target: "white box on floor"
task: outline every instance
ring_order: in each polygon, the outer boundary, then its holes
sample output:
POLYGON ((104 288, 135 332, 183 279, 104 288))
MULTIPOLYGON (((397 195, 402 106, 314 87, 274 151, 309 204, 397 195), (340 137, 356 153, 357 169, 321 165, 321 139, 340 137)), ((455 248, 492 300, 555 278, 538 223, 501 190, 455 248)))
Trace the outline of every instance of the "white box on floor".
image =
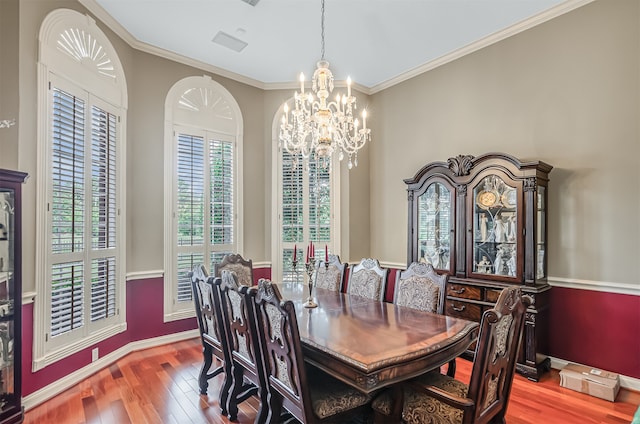
POLYGON ((586 366, 570 363, 563 368, 560 372, 560 386, 607 400, 614 402, 620 387, 620 382, 618 374, 586 366))

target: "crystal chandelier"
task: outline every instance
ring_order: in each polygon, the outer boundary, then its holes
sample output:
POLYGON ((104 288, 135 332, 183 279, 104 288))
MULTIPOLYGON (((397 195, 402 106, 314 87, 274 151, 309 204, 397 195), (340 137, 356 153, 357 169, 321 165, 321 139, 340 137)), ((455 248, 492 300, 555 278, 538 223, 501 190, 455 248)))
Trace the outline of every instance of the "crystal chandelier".
POLYGON ((290 111, 287 103, 283 105, 284 112, 281 123, 279 136, 280 146, 295 158, 300 154, 306 159, 314 151, 316 159, 322 162, 325 167, 329 164, 333 152, 339 149, 339 159, 343 160, 345 153, 348 157, 348 165, 349 169, 357 165, 357 153, 370 139, 371 130, 366 127, 366 109, 362 113, 362 129, 358 119, 353 117, 356 107, 356 98, 351 95, 351 79, 347 78, 347 94, 342 96, 338 94, 333 101, 329 99, 334 87, 334 77, 325 58, 324 24, 325 0, 321 0, 321 58, 312 77, 312 92, 304 92, 304 75, 300 73, 300 92, 295 91, 294 98, 295 108, 290 111))

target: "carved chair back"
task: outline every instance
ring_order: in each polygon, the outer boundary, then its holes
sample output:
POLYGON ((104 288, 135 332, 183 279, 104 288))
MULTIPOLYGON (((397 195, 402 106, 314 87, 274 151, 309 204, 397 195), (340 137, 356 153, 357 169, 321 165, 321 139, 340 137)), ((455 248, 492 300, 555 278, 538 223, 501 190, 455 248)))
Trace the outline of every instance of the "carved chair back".
POLYGON ((271 394, 270 401, 271 416, 279 417, 282 406, 298 420, 304 423, 314 421, 311 404, 311 400, 304 363, 297 320, 294 304, 289 300, 284 301, 276 285, 265 279, 260 279, 257 287, 253 287, 250 291, 255 291, 255 317, 264 357, 271 394))
POLYGON ((394 291, 394 303, 401 306, 404 306, 428 312, 432 312, 442 314, 444 310, 444 302, 446 290, 447 275, 438 275, 431 264, 412 262, 407 270, 396 273, 396 281, 394 291))
POLYGON ((221 262, 214 265, 215 272, 214 273, 216 277, 221 277, 221 271, 226 269, 235 272, 238 281, 240 285, 253 286, 253 276, 252 259, 246 260, 239 254, 229 254, 224 256, 221 262))
POLYGON ((361 260, 360 263, 350 266, 349 280, 347 287, 347 293, 351 295, 356 295, 380 301, 383 301, 385 292, 388 273, 388 269, 381 268, 377 259, 366 258, 361 260))
POLYGON ((339 256, 335 255, 329 255, 328 266, 326 265, 325 261, 319 261, 316 266, 317 273, 316 276, 316 287, 333 291, 341 292, 343 287, 345 272, 348 264, 340 262, 339 256))
POLYGON ((504 418, 512 385, 516 362, 516 358, 524 330, 526 310, 530 303, 528 297, 523 297, 520 287, 513 286, 503 289, 494 308, 484 312, 481 322, 477 345, 467 397, 475 402, 475 409, 472 417, 465 417, 465 422, 483 423, 490 422, 497 416, 504 418))
POLYGON ((247 389, 243 379, 248 380, 258 388, 261 401, 261 407, 256 418, 257 422, 266 418, 267 391, 264 367, 259 346, 256 342, 257 338, 253 310, 253 302, 252 295, 248 293, 249 286, 239 284, 235 272, 223 268, 220 278, 216 279, 219 292, 223 327, 226 333, 229 355, 231 359, 231 375, 223 385, 229 392, 227 409, 231 417, 236 417, 238 410, 238 400, 247 389))
POLYGON ((225 352, 226 340, 224 332, 221 329, 221 315, 217 290, 203 265, 200 264, 195 266, 190 274, 195 311, 203 347, 204 363, 199 376, 199 385, 201 394, 207 394, 208 380, 222 372, 227 372, 227 362, 225 359, 225 352), (213 362, 213 356, 217 357, 222 363, 222 365, 211 370, 210 369, 213 362))

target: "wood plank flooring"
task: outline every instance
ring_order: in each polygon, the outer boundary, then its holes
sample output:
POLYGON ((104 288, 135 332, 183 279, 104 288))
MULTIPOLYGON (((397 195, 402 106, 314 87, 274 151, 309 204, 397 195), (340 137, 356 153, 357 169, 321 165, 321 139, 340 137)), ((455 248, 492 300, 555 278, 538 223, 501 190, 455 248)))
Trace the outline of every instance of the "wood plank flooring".
MULTIPOLYGON (((142 351, 134 352, 57 396, 27 412, 24 423, 51 424, 111 423, 124 424, 168 423, 172 424, 193 423, 229 423, 228 418, 221 416, 217 397, 223 376, 218 376, 210 381, 208 396, 199 396, 197 378, 202 361, 201 346, 198 338, 142 351)), ((531 382, 516 374, 507 415, 507 424, 551 424, 630 423, 640 404, 640 393, 622 389, 614 403, 559 387, 559 371, 553 370, 537 383, 531 382)), ((240 406, 239 423, 253 423, 258 403, 256 399, 251 399, 240 406)), ((457 378, 468 383, 471 366, 470 362, 458 359, 457 378)))

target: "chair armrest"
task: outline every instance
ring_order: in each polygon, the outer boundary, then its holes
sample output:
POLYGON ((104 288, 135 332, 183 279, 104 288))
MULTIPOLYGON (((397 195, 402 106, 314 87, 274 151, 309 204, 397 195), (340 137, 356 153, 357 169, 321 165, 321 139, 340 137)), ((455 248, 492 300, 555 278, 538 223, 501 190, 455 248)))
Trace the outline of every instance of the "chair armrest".
POLYGON ((464 411, 466 416, 468 412, 472 412, 475 408, 475 404, 471 399, 459 397, 440 388, 432 385, 426 385, 414 380, 407 383, 414 389, 419 392, 422 392, 450 406, 464 411))

